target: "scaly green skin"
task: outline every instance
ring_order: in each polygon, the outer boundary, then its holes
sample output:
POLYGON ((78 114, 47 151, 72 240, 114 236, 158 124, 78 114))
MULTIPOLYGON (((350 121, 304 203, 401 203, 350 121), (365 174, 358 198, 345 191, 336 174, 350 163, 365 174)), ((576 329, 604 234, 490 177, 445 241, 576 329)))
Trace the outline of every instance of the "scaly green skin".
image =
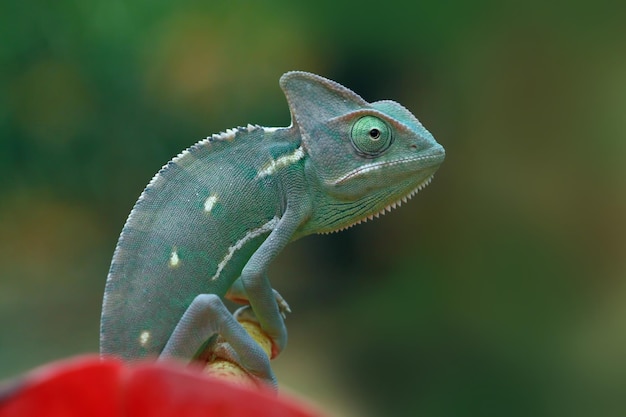
POLYGON ((268 265, 289 242, 309 234, 336 231, 376 216, 404 201, 428 183, 444 158, 444 149, 407 109, 392 101, 367 102, 343 86, 313 74, 292 71, 281 77, 280 84, 287 97, 292 116, 292 124, 285 128, 266 128, 254 126, 232 129, 199 142, 170 161, 150 182, 134 207, 120 236, 106 284, 101 323, 101 353, 116 355, 131 360, 149 356, 194 358, 219 334, 233 347, 226 353, 253 374, 274 384, 275 380, 266 356, 226 309, 221 300, 225 297, 251 306, 237 313, 255 317, 273 341, 273 357, 285 347, 287 337, 283 316, 289 307, 271 287, 266 276, 268 265))

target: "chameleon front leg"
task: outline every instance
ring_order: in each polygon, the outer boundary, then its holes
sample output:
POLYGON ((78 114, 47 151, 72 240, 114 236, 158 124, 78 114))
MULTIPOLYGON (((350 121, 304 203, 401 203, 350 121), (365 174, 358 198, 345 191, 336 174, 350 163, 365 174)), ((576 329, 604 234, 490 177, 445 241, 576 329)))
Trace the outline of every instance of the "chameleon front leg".
POLYGON ((279 307, 275 293, 271 286, 266 274, 267 269, 270 263, 291 240, 295 232, 308 216, 310 211, 306 197, 295 199, 297 204, 288 204, 287 209, 276 227, 259 248, 252 256, 243 269, 240 278, 255 316, 264 332, 272 339, 272 358, 276 357, 285 347, 287 340, 287 333, 282 313, 279 307))

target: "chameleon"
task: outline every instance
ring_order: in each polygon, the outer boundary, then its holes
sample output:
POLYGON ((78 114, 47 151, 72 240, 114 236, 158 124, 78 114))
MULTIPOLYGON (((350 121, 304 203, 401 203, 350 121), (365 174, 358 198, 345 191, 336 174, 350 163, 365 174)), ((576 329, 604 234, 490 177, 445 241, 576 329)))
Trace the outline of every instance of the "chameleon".
POLYGON ((445 150, 409 110, 394 101, 385 100, 369 103, 348 88, 326 78, 308 72, 292 71, 282 75, 279 83, 286 97, 291 115, 289 127, 265 127, 250 124, 209 136, 183 151, 161 168, 148 184, 135 204, 123 228, 114 252, 105 287, 100 328, 100 351, 103 356, 113 355, 129 361, 150 357, 161 359, 176 358, 191 362, 212 345, 219 335, 227 344, 226 354, 254 378, 275 387, 276 379, 269 363, 269 358, 236 319, 245 316, 255 319, 272 342, 271 359, 275 357, 286 347, 287 335, 284 319, 290 308, 277 291, 273 290, 266 274, 268 266, 288 243, 310 234, 331 233, 377 217, 407 201, 430 182, 445 157, 445 150), (224 303, 225 298, 243 306, 233 314, 224 303))

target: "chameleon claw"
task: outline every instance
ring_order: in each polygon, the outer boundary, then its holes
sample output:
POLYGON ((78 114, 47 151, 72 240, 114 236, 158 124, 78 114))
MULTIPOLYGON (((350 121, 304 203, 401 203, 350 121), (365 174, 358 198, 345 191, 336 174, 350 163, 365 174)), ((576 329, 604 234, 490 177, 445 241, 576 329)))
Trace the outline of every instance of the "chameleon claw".
POLYGON ((249 305, 238 308, 233 314, 233 315, 238 322, 243 322, 247 321, 249 322, 258 323, 258 320, 252 309, 249 305))
POLYGON ((282 296, 277 291, 273 289, 274 295, 281 315, 285 320, 287 314, 292 312, 288 304, 282 296))

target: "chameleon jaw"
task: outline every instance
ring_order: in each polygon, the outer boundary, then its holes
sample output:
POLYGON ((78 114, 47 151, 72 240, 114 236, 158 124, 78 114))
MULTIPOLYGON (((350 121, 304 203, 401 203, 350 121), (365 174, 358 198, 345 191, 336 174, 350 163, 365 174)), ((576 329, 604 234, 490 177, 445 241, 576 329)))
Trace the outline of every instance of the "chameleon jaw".
POLYGON ((359 219, 354 222, 336 229, 328 231, 321 232, 318 234, 329 234, 345 230, 357 224, 364 223, 387 213, 398 207, 403 203, 405 203, 409 200, 420 191, 430 184, 430 183, 434 177, 434 173, 428 177, 417 186, 405 195, 394 202, 386 206, 378 212, 371 214, 365 216, 359 219))

